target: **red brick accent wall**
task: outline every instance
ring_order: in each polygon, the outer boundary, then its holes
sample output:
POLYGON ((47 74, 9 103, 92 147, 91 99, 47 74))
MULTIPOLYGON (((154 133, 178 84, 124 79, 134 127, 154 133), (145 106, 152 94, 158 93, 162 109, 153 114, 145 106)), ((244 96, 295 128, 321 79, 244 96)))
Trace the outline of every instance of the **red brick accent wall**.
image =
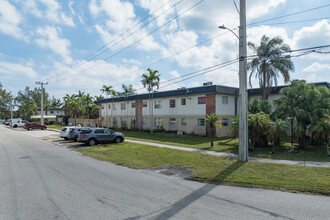
MULTIPOLYGON (((208 114, 212 114, 216 112, 216 94, 206 94, 206 112, 207 116, 208 114)), ((210 130, 209 126, 206 126, 206 135, 208 136, 210 134, 210 130)))
POLYGON ((102 127, 102 104, 99 104, 99 115, 98 122, 99 120, 98 127, 102 127))
POLYGON ((143 119, 142 104, 142 100, 136 100, 135 114, 136 120, 135 125, 135 129, 139 130, 143 130, 143 119))

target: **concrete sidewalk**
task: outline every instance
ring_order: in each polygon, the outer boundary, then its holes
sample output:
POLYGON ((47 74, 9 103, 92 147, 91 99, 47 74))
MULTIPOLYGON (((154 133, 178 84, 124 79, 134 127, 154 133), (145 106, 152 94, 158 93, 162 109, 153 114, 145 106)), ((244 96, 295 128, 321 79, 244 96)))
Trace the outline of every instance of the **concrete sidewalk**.
MULTIPOLYGON (((201 153, 206 154, 223 157, 237 159, 239 155, 229 153, 219 152, 204 150, 197 149, 170 145, 162 144, 150 142, 140 141, 135 140, 125 139, 126 142, 136 143, 141 144, 159 147, 172 149, 201 153)), ((259 162, 264 163, 272 163, 277 164, 296 165, 301 166, 316 167, 323 167, 330 168, 330 162, 324 162, 304 161, 280 160, 274 159, 261 158, 249 157, 249 161, 259 162)))

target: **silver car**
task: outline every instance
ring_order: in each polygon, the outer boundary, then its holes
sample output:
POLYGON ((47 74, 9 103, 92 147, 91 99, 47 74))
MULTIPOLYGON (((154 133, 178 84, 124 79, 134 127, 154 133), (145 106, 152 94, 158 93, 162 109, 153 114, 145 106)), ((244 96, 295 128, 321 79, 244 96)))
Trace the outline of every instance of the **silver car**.
POLYGON ((91 128, 87 129, 83 129, 78 135, 77 141, 79 142, 86 143, 91 146, 95 145, 97 143, 104 143, 111 142, 120 143, 124 141, 124 136, 122 133, 118 132, 114 132, 107 128, 91 128))
POLYGON ((68 140, 69 130, 72 128, 76 128, 74 127, 66 127, 62 129, 60 133, 60 137, 66 139, 64 140, 68 140))

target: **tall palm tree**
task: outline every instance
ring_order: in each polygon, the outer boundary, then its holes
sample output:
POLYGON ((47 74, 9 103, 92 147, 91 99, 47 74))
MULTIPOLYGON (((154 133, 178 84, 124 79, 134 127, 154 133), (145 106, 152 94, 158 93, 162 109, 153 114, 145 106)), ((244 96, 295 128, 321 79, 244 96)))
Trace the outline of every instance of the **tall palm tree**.
POLYGON ((124 84, 122 84, 122 86, 123 92, 119 92, 120 97, 121 96, 125 96, 125 97, 129 95, 132 95, 136 94, 135 90, 132 85, 128 85, 128 86, 124 84))
POLYGON ((260 45, 257 45, 251 42, 248 43, 249 48, 258 56, 254 58, 248 64, 248 68, 251 72, 249 77, 249 81, 250 87, 252 87, 251 80, 252 75, 255 74, 255 77, 259 79, 259 84, 263 101, 264 100, 267 100, 270 91, 270 87, 274 84, 277 86, 279 74, 283 76, 285 85, 290 81, 290 71, 294 71, 294 65, 290 58, 283 56, 282 52, 287 52, 291 50, 289 46, 283 43, 283 39, 279 37, 275 37, 271 39, 264 35, 261 39, 260 45))
MULTIPOLYGON (((105 93, 106 93, 108 98, 112 96, 112 98, 115 98, 113 97, 118 96, 118 92, 115 91, 112 86, 109 86, 103 85, 102 89, 100 91, 104 92, 105 93)), ((110 112, 110 118, 112 117, 112 113, 113 107, 112 105, 112 110, 110 112)), ((110 107, 112 104, 111 102, 110 107)), ((107 114, 108 116, 108 111, 107 114)))
POLYGON ((146 89, 146 86, 149 93, 149 108, 151 113, 150 130, 152 136, 153 130, 153 87, 157 87, 158 90, 159 88, 160 74, 156 74, 159 72, 157 70, 153 70, 150 68, 147 69, 147 70, 149 74, 143 73, 141 77, 141 82, 146 89), (150 92, 151 94, 151 100, 150 97, 150 92))
POLYGON ((221 127, 222 127, 221 120, 220 122, 221 117, 220 114, 215 113, 213 114, 206 115, 205 119, 205 123, 210 126, 210 131, 211 135, 210 133, 211 139, 211 147, 213 147, 214 143, 213 145, 213 141, 216 133, 216 126, 221 127))

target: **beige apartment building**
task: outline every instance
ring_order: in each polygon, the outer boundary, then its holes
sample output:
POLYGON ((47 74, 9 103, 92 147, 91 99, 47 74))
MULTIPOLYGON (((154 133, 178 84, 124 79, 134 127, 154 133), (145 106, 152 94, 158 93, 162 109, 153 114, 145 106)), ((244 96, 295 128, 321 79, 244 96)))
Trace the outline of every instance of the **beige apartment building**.
MULTIPOLYGON (((170 132, 181 134, 207 135, 208 131, 205 121, 205 115, 213 113, 219 113, 222 118, 222 128, 217 127, 217 136, 230 136, 231 134, 229 127, 234 116, 236 115, 239 108, 238 96, 239 92, 238 88, 217 85, 213 85, 209 82, 200 87, 188 88, 179 88, 175 90, 156 92, 152 94, 139 94, 126 97, 121 97, 104 99, 99 101, 100 126, 118 129, 145 130, 150 130, 150 121, 152 121, 154 130, 170 132)), ((271 101, 279 97, 279 90, 286 86, 279 86, 271 89, 269 100, 271 101)), ((248 89, 249 101, 260 97, 260 89, 248 89)), ((315 84, 325 85, 329 87, 329 83, 317 83, 315 84)))

